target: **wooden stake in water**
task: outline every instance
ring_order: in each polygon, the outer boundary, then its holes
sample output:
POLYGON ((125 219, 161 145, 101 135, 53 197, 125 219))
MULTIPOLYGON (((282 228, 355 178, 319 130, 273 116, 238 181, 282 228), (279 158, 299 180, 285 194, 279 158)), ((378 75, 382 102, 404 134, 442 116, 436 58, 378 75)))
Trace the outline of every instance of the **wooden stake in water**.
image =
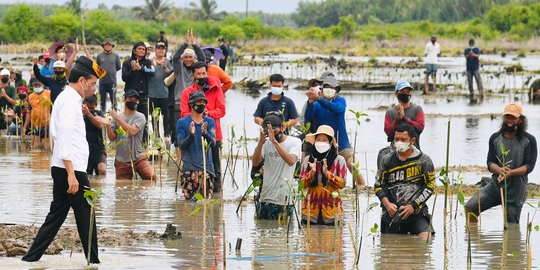
POLYGON ((225 225, 225 221, 224 219, 222 224, 223 234, 223 266, 225 269, 226 265, 226 258, 227 254, 226 243, 226 234, 225 225))
POLYGON ((207 197, 207 193, 206 195, 207 190, 206 183, 206 160, 205 143, 204 136, 201 136, 202 155, 203 157, 203 181, 202 185, 203 189, 203 198, 206 199, 207 197))

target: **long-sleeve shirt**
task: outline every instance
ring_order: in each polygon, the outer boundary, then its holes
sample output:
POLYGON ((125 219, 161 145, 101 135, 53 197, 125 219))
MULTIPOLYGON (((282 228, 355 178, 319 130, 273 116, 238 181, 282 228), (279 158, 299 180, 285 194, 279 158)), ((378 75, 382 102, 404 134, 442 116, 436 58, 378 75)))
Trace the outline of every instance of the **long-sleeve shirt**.
POLYGON ((223 93, 225 93, 233 86, 233 82, 229 75, 218 66, 213 64, 209 64, 211 65, 208 65, 208 75, 211 76, 216 77, 220 80, 222 85, 221 86, 223 93))
POLYGON ((346 149, 351 147, 347 133, 345 120, 346 102, 345 98, 338 96, 329 101, 322 97, 316 100, 312 103, 307 104, 304 118, 306 122, 312 122, 311 126, 316 130, 321 125, 328 125, 332 127, 336 133, 339 147, 339 151, 346 149))
MULTIPOLYGON (((321 213, 323 219, 326 224, 333 222, 336 215, 339 215, 338 208, 342 213, 341 200, 339 197, 334 199, 331 193, 335 191, 337 192, 345 186, 345 179, 347 175, 347 167, 345 159, 341 156, 338 155, 334 160, 326 176, 327 182, 325 187, 319 179, 315 179, 315 173, 310 170, 309 163, 309 156, 305 157, 300 172, 300 180, 310 197, 309 208, 307 196, 303 201, 302 208, 302 219, 307 221, 309 216, 312 222, 316 222, 318 218, 319 213, 321 213), (318 182, 317 186, 312 186, 313 180, 318 182)), ((322 166, 324 166, 322 162, 318 162, 316 166, 317 175, 322 177, 322 166)))
POLYGON ((46 86, 48 86, 51 91, 51 101, 54 103, 56 99, 63 90, 67 85, 68 83, 66 79, 65 79, 61 81, 56 80, 56 78, 52 77, 46 77, 42 76, 37 65, 34 65, 33 68, 34 74, 37 79, 46 86))
POLYGON ((67 160, 72 162, 74 170, 80 172, 86 172, 89 153, 89 149, 86 137, 85 123, 83 118, 82 107, 82 103, 83 99, 78 92, 68 85, 59 95, 54 105, 54 109, 52 112, 50 124, 50 131, 54 144, 53 154, 51 162, 51 167, 65 168, 63 160, 67 160))
MULTIPOLYGON (((202 142, 202 124, 195 124, 195 134, 192 135, 189 130, 190 125, 193 120, 190 114, 180 119, 177 124, 177 139, 182 152, 182 171, 186 172, 191 170, 198 171, 203 171, 204 167, 203 167, 202 142)), ((215 124, 213 119, 208 117, 204 117, 203 122, 207 122, 207 133, 204 137, 208 144, 206 154, 206 171, 213 176, 215 176, 213 165, 213 160, 211 147, 215 144, 215 124)))
MULTIPOLYGON (((222 141, 222 131, 220 121, 221 118, 225 116, 226 112, 226 109, 224 97, 220 84, 219 79, 209 76, 208 79, 208 90, 204 91, 207 101, 206 109, 210 118, 214 119, 216 127, 215 135, 216 137, 216 141, 218 142, 222 141)), ((181 100, 180 109, 182 118, 190 114, 191 111, 188 103, 189 101, 189 95, 193 92, 200 91, 198 88, 196 83, 187 88, 183 90, 181 100)))
MULTIPOLYGON (((411 204, 415 211, 415 214, 419 214, 422 210, 427 211, 427 207, 426 202, 433 193, 435 186, 434 166, 430 157, 414 147, 412 156, 405 160, 400 160, 398 152, 393 152, 384 156, 382 161, 378 169, 376 180, 374 187, 377 197, 381 200, 386 197, 392 203, 396 204, 398 207, 407 204, 411 204)), ((387 210, 383 206, 383 212, 387 210)))
MULTIPOLYGON (((181 95, 183 90, 192 85, 194 81, 192 76, 192 72, 191 67, 186 67, 183 63, 181 56, 188 47, 188 43, 184 43, 175 53, 172 58, 172 63, 175 75, 175 81, 176 83, 174 93, 174 105, 178 107, 180 104, 181 95)), ((197 57, 197 61, 205 61, 205 57, 203 52, 198 45, 192 45, 193 49, 197 57)))
POLYGON ((425 118, 424 113, 422 107, 413 103, 410 103, 410 106, 403 111, 405 115, 403 119, 397 119, 397 111, 396 107, 392 107, 386 112, 385 117, 384 130, 387 135, 387 141, 393 141, 395 132, 395 128, 402 123, 407 123, 414 127, 417 134, 417 141, 416 145, 418 148, 419 144, 420 135, 423 131, 425 123, 425 118))
POLYGON ((122 79, 125 83, 125 90, 129 90, 132 89, 137 91, 141 99, 148 97, 148 89, 149 81, 154 75, 155 70, 152 67, 150 60, 144 59, 140 62, 141 70, 135 71, 132 69, 131 64, 132 58, 125 60, 122 66, 122 79))
MULTIPOLYGON (((487 163, 488 169, 491 164, 495 164, 501 167, 504 167, 499 160, 503 161, 503 156, 501 146, 503 143, 505 150, 509 150, 508 154, 504 159, 505 162, 511 161, 508 165, 512 170, 522 166, 527 166, 527 174, 520 176, 519 175, 508 177, 506 181, 508 194, 506 199, 508 203, 520 203, 522 206, 526 198, 526 188, 528 181, 528 174, 532 172, 535 166, 537 158, 537 143, 535 137, 530 134, 525 132, 521 138, 515 137, 511 139, 504 137, 501 132, 496 132, 489 138, 489 148, 487 158, 487 163)), ((497 182, 498 174, 492 173, 492 180, 497 182)))

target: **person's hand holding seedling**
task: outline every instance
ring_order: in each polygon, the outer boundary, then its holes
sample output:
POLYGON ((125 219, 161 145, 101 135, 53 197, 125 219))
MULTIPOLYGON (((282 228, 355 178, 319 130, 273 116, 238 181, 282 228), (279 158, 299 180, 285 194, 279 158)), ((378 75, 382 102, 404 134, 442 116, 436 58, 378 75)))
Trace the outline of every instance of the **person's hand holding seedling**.
POLYGON ((393 218, 397 211, 397 205, 389 201, 386 197, 382 199, 381 202, 387 211, 390 217, 393 218))
POLYGON ((505 179, 513 175, 513 171, 511 170, 509 166, 505 166, 501 168, 500 171, 498 178, 498 182, 500 183, 504 181, 504 179, 505 179))

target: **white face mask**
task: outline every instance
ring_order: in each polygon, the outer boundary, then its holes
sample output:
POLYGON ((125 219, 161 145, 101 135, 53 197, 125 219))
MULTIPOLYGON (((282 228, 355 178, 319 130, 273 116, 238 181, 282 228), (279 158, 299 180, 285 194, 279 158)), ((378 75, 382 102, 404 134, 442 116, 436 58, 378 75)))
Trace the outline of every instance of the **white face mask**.
POLYGON ((271 93, 274 95, 281 95, 283 92, 283 88, 277 87, 271 87, 271 93))
POLYGON ((398 141, 399 142, 394 142, 395 150, 401 153, 405 152, 410 149, 411 146, 410 143, 398 141))
POLYGON ((334 97, 335 97, 336 93, 336 90, 331 88, 323 88, 322 93, 323 91, 323 95, 327 98, 330 99, 334 97))
POLYGON ((44 88, 40 87, 42 88, 34 88, 34 92, 39 94, 39 93, 43 92, 44 88))
POLYGON ((323 153, 325 153, 330 150, 331 147, 329 143, 323 142, 315 142, 314 146, 317 151, 318 152, 322 154, 323 153))

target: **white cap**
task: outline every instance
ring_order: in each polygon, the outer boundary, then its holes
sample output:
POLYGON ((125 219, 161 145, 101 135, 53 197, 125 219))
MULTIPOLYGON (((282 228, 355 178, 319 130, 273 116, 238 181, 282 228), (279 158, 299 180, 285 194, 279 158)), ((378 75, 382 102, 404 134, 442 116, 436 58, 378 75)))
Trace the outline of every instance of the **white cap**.
POLYGON ((10 76, 10 71, 6 68, 2 69, 0 72, 0 76, 10 76))
POLYGON ((66 67, 64 62, 59 60, 57 61, 55 61, 53 65, 53 68, 64 68, 65 70, 65 66, 66 67))

